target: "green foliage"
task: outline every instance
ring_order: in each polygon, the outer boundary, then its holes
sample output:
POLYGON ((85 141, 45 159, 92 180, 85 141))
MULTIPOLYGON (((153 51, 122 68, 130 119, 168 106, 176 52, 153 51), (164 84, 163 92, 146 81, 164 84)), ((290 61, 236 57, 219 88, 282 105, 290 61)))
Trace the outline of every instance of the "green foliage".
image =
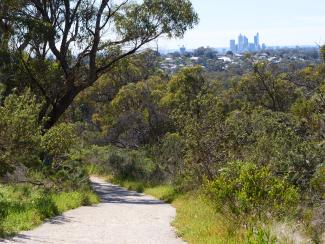
POLYGON ((141 4, 129 4, 124 9, 126 13, 118 15, 115 17, 117 33, 129 38, 140 36, 145 36, 146 33, 150 33, 151 38, 161 35, 163 33, 167 34, 169 38, 176 37, 182 37, 187 29, 193 28, 194 25, 198 23, 198 16, 194 12, 191 1, 185 0, 178 1, 172 0, 164 1, 154 0, 146 0, 141 4), (157 21, 159 25, 157 27, 157 21))
POLYGON ((172 203, 178 196, 179 193, 170 185, 160 185, 152 187, 147 187, 144 191, 146 194, 151 195, 155 197, 168 203, 172 203))
POLYGON ((277 238, 271 235, 270 231, 260 227, 258 228, 252 228, 248 231, 245 243, 250 244, 273 244, 277 243, 277 238))
POLYGON ((325 45, 322 45, 320 49, 321 59, 322 57, 323 62, 325 62, 325 45))
POLYGON ((74 161, 80 162, 80 163, 85 165, 86 170, 89 175, 93 175, 104 176, 109 174, 110 172, 107 163, 109 157, 110 147, 102 146, 91 145, 91 146, 83 148, 76 148, 70 151, 69 158, 74 161))
POLYGON ((54 165, 60 164, 62 160, 62 156, 66 155, 74 144, 76 143, 76 137, 74 131, 73 125, 64 123, 58 125, 52 128, 43 135, 42 134, 42 129, 38 121, 39 117, 38 114, 42 105, 41 103, 37 102, 36 97, 28 90, 20 95, 14 93, 6 97, 3 106, 0 106, 0 124, 1 128, 0 135, 0 150, 1 154, 0 159, 0 175, 4 175, 8 172, 11 172, 22 165, 26 166, 28 168, 41 167, 41 154, 46 154, 50 156, 54 159, 54 165))
MULTIPOLYGON (((115 144, 128 149, 114 149, 110 152, 104 168, 113 173, 118 182, 133 190, 146 191, 150 185, 163 182, 170 183, 179 191, 189 191, 200 188, 206 178, 208 182, 207 191, 215 210, 222 211, 222 217, 230 219, 239 218, 237 227, 231 220, 230 225, 242 231, 242 224, 249 225, 252 229, 243 231, 241 241, 244 242, 244 233, 248 233, 247 241, 251 243, 274 242, 266 226, 260 225, 259 221, 299 217, 296 213, 298 201, 300 206, 318 206, 323 196, 322 164, 325 158, 324 141, 324 78, 325 70, 322 65, 291 71, 288 67, 282 68, 270 63, 264 62, 254 64, 252 72, 240 77, 231 73, 226 75, 206 73, 201 67, 186 68, 178 72, 166 81, 166 77, 156 76, 124 87, 105 108, 106 114, 97 113, 95 117, 102 128, 108 128, 108 135, 125 125, 117 140, 110 140, 115 144), (139 143, 128 143, 135 134, 138 138, 155 135, 156 140, 143 140, 139 143), (167 116, 161 123, 169 123, 170 127, 161 127, 151 119, 162 115, 167 116), (222 78, 221 82, 214 81, 215 77, 222 78)), ((235 233, 228 226, 223 232, 235 233)), ((159 194, 152 189, 152 194, 159 194)))
POLYGON ((167 92, 165 96, 161 100, 161 104, 168 107, 172 110, 172 114, 180 125, 184 116, 188 113, 192 113, 195 115, 200 112, 199 110, 198 97, 205 92, 208 87, 206 87, 206 81, 203 76, 203 69, 198 66, 197 67, 184 69, 172 77, 167 86, 167 92))
POLYGON ((157 142, 161 136, 171 128, 171 121, 164 110, 158 106, 158 102, 165 85, 164 80, 166 79, 160 74, 154 75, 148 78, 144 71, 141 71, 140 78, 143 76, 144 80, 131 82, 120 88, 118 92, 116 91, 120 82, 125 82, 125 80, 117 82, 118 84, 106 84, 103 89, 109 89, 112 93, 116 92, 114 98, 110 101, 89 105, 90 109, 94 109, 97 111, 91 115, 91 120, 101 131, 101 136, 104 140, 112 143, 115 145, 124 147, 135 148, 145 144, 157 142))
POLYGON ((152 159, 147 156, 145 151, 127 150, 115 150, 110 151, 107 163, 113 175, 114 176, 119 179, 125 179, 138 180, 144 182, 146 182, 150 180, 155 181, 159 181, 159 165, 155 164, 152 159))
POLYGON ((301 135, 302 130, 296 118, 289 114, 272 112, 268 110, 256 110, 233 111, 228 117, 226 122, 227 124, 229 148, 228 149, 234 159, 248 160, 256 163, 260 165, 268 165, 275 174, 286 176, 291 182, 304 189, 308 186, 313 173, 318 165, 322 162, 324 155, 321 145, 316 142, 301 135))
POLYGON ((0 52, 5 61, 0 60, 0 68, 13 60, 5 72, 2 80, 9 92, 15 87, 22 89, 30 86, 36 94, 44 99, 43 109, 39 113, 39 118, 49 118, 43 121, 47 130, 53 126, 70 106, 76 96, 84 90, 90 87, 101 77, 106 73, 111 71, 118 62, 130 56, 146 44, 163 35, 170 37, 182 37, 188 29, 192 29, 198 22, 198 17, 193 8, 192 3, 188 0, 167 0, 163 1, 155 0, 147 0, 139 2, 131 1, 109 4, 102 2, 82 0, 75 4, 50 0, 49 5, 56 5, 56 8, 50 8, 46 5, 40 5, 36 2, 22 1, 2 1, 0 16, 6 23, 0 26, 0 52), (50 14, 63 21, 59 22, 45 17, 50 14), (55 43, 60 40, 60 48, 50 44, 46 50, 47 43, 55 43), (103 38, 103 33, 111 32, 114 37, 103 38), (74 13, 69 16, 63 13, 74 13), (76 54, 75 46, 79 47, 76 54), (68 33, 74 33, 71 37, 68 33), (46 55, 49 51, 52 55, 46 55), (67 27, 63 30, 62 25, 67 27), (90 52, 89 47, 93 47, 90 52))
POLYGON ((238 223, 236 219, 231 218, 231 216, 223 215, 215 211, 215 209, 210 201, 196 192, 194 192, 177 198, 173 203, 177 210, 177 214, 173 224, 176 227, 178 235, 190 243, 198 243, 202 244, 211 243, 229 243, 231 244, 244 243, 245 237, 245 230, 238 223))
POLYGON ((54 158, 54 160, 55 164, 59 164, 59 157, 68 153, 72 146, 76 144, 77 137, 76 137, 73 125, 65 123, 61 123, 53 127, 46 132, 42 137, 41 142, 41 146, 45 152, 54 158))
POLYGON ((37 102, 35 97, 27 90, 24 94, 20 95, 14 94, 8 96, 5 100, 3 106, 0 106, 0 155, 0 175, 5 174, 8 170, 10 171, 14 170, 16 166, 23 164, 29 167, 30 166, 36 165, 40 162, 37 156, 40 151, 39 145, 41 138, 41 129, 38 123, 38 113, 41 105, 37 102))
POLYGON ((185 69, 176 74, 168 83, 168 91, 165 96, 161 98, 161 105, 169 107, 171 117, 173 118, 178 128, 179 133, 185 143, 184 148, 184 154, 186 174, 192 171, 198 179, 193 185, 197 185, 201 181, 203 176, 213 177, 215 169, 215 165, 222 156, 223 138, 223 120, 224 118, 222 102, 214 95, 218 93, 219 87, 218 82, 209 82, 205 77, 201 67, 194 67, 185 69))
POLYGON ((148 148, 149 154, 160 167, 163 172, 165 172, 165 181, 176 182, 182 173, 184 168, 184 151, 185 145, 183 140, 181 136, 177 133, 167 133, 161 140, 159 144, 152 146, 148 148))
POLYGON ((84 166, 81 162, 75 161, 66 160, 60 165, 58 165, 54 168, 52 167, 45 170, 45 173, 54 185, 53 187, 60 190, 68 190, 89 189, 89 176, 84 166))
POLYGON ((317 193, 318 192, 320 198, 325 199, 325 165, 324 163, 320 165, 319 165, 316 170, 311 181, 311 185, 314 191, 315 189, 317 193))
POLYGON ((233 162, 235 163, 230 163, 220 171, 220 175, 212 181, 208 181, 205 188, 218 210, 225 212, 229 211, 236 216, 247 217, 255 219, 263 219, 272 216, 280 216, 290 210, 295 211, 299 198, 299 194, 296 188, 290 185, 284 180, 272 175, 270 171, 267 167, 257 167, 254 163, 233 162))
POLYGON ((112 182, 128 189, 128 190, 135 191, 141 193, 143 193, 145 188, 147 184, 141 181, 137 181, 124 179, 120 178, 112 178, 111 180, 112 182))
POLYGON ((47 190, 41 187, 37 187, 29 185, 0 185, 0 202, 1 208, 0 223, 0 237, 11 235, 24 230, 28 230, 42 223, 46 219, 62 213, 70 209, 76 208, 83 205, 90 205, 98 202, 99 200, 97 196, 88 190, 80 190, 69 192, 56 192, 51 190, 47 190))

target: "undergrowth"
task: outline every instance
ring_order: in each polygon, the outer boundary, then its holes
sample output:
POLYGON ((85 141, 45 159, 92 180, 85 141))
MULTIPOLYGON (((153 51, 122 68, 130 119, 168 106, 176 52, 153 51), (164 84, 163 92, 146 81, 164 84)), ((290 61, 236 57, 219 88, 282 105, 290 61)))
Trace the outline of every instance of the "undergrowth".
POLYGON ((89 190, 80 190, 68 192, 56 192, 42 188, 29 185, 0 185, 0 237, 12 236, 20 231, 29 230, 36 226, 40 225, 45 219, 58 215, 68 210, 83 206, 94 204, 99 202, 97 195, 89 190))

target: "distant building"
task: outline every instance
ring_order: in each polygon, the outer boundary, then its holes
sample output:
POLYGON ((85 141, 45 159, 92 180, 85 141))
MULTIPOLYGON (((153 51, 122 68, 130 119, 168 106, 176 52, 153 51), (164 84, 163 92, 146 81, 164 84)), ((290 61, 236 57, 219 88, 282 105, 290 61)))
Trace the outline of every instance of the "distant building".
MULTIPOLYGON (((230 42, 230 51, 232 51, 234 53, 241 53, 249 51, 250 52, 256 52, 261 50, 262 48, 260 44, 260 36, 258 32, 254 36, 254 43, 249 43, 249 39, 244 35, 240 34, 238 37, 238 44, 236 44, 235 40, 231 39, 230 42)), ((264 43, 264 45, 264 50, 266 47, 264 43)))
POLYGON ((243 38, 244 41, 243 46, 243 51, 248 51, 249 47, 249 42, 247 37, 245 35, 243 38))
POLYGON ((180 48, 180 53, 181 55, 185 55, 186 49, 184 45, 180 48))
POLYGON ((266 46, 263 42, 262 46, 262 50, 265 50, 266 48, 266 46))
POLYGON ((255 47, 259 47, 260 43, 259 42, 260 38, 259 37, 259 33, 257 33, 254 37, 254 41, 255 47))
POLYGON ((254 43, 249 43, 248 51, 253 52, 257 51, 256 47, 254 43))
POLYGON ((254 39, 255 51, 259 51, 261 49, 260 42, 260 37, 258 32, 254 37, 254 39))
POLYGON ((233 40, 230 40, 230 52, 231 50, 234 54, 237 50, 236 49, 236 44, 235 40, 231 39, 233 40))
POLYGON ((241 33, 238 38, 238 52, 242 52, 244 49, 244 37, 241 33))

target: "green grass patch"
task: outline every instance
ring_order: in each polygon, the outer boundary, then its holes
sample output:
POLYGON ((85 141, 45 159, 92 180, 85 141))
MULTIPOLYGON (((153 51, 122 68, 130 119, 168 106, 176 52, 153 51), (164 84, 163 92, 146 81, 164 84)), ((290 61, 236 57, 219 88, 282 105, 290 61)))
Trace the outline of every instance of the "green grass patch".
POLYGON ((144 192, 149 195, 151 195, 155 197, 168 203, 172 203, 178 196, 178 194, 172 186, 168 185, 158 185, 160 186, 150 187, 145 189, 144 192))
POLYGON ((173 223, 179 236, 190 243, 200 243, 204 244, 211 243, 245 243, 245 231, 241 229, 241 227, 237 225, 234 220, 218 213, 215 210, 204 197, 187 194, 187 195, 180 196, 173 201, 173 206, 175 206, 177 213, 176 217, 173 223))
POLYGON ((142 182, 133 181, 129 180, 125 180, 115 179, 111 177, 107 177, 108 181, 113 182, 111 183, 116 184, 128 189, 128 190, 135 191, 140 192, 138 193, 143 193, 146 188, 149 187, 148 185, 142 182))
POLYGON ((46 219, 62 213, 65 211, 76 208, 81 206, 94 204, 99 202, 97 195, 89 190, 56 193, 39 187, 34 187, 30 185, 0 185, 0 237, 4 237, 14 235, 20 231, 29 230, 41 224, 46 219))

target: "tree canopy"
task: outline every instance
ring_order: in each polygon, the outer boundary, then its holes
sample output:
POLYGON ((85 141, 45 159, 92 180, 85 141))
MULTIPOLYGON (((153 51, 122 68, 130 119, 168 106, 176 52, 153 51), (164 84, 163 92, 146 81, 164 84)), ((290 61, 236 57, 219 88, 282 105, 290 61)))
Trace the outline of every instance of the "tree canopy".
MULTIPOLYGON (((0 14, 1 48, 10 54, 10 62, 15 64, 14 70, 20 69, 23 77, 14 77, 18 79, 26 79, 27 85, 35 89, 45 102, 40 114, 40 120, 47 116, 46 128, 50 128, 61 116, 80 92, 92 85, 104 74, 110 71, 116 63, 139 50, 146 44, 162 36, 170 38, 181 38, 187 30, 194 27, 199 20, 189 0, 145 0, 140 3, 133 1, 126 0, 115 3, 109 0, 94 1, 86 0, 48 0, 14 1, 6 0, 0 4, 3 10, 0 14)), ((13 81, 12 77, 3 77, 3 82, 8 88, 13 81)), ((2 68, 9 65, 3 62, 2 68)))

